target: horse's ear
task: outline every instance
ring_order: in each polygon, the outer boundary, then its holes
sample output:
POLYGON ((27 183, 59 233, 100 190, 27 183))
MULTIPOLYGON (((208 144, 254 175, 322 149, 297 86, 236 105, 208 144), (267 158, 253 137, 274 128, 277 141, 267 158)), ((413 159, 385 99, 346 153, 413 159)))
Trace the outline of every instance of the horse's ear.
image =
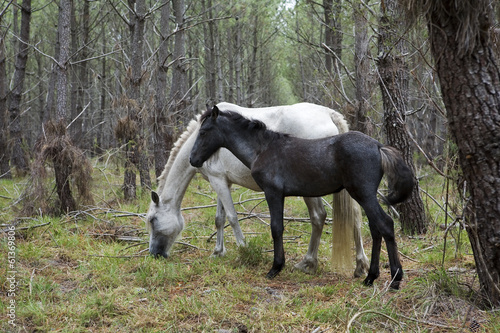
POLYGON ((214 121, 219 115, 219 111, 220 112, 217 106, 215 105, 212 109, 211 116, 214 121))
POLYGON ((159 196, 156 192, 152 191, 151 194, 152 201, 154 202, 157 207, 159 204, 159 200, 160 202, 159 196))
POLYGON ((209 105, 210 104, 206 103, 206 110, 209 111, 211 110, 209 105))

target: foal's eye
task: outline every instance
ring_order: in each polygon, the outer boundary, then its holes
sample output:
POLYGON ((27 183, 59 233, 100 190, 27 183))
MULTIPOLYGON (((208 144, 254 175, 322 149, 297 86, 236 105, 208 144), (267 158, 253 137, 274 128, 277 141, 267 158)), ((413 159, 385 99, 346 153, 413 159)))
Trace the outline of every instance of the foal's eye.
POLYGON ((206 135, 206 131, 200 131, 199 134, 201 137, 205 136, 206 135))

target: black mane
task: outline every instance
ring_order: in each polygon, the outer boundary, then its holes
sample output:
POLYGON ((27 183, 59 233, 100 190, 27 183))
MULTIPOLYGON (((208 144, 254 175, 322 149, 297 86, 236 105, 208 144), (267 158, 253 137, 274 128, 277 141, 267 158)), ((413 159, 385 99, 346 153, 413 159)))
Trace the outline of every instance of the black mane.
MULTIPOLYGON (((267 139, 282 137, 288 137, 289 135, 287 134, 276 132, 268 129, 265 123, 259 120, 247 118, 236 112, 230 111, 219 111, 219 116, 225 117, 229 119, 234 122, 235 126, 239 128, 246 129, 253 131, 257 131, 267 139)), ((211 116, 213 110, 207 110, 202 114, 200 119, 200 123, 202 123, 211 116)))

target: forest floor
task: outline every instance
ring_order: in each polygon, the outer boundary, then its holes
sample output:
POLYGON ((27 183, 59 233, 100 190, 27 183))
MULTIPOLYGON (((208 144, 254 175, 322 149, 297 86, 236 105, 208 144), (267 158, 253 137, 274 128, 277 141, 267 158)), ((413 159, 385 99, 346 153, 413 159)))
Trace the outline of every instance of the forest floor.
MULTIPOLYGON (((262 195, 236 186, 233 195, 241 220, 241 225, 249 245, 245 250, 236 246, 230 227, 226 228, 226 256, 213 258, 211 254, 215 244, 214 207, 197 208, 216 204, 215 195, 208 183, 198 176, 191 182, 183 202, 186 227, 168 259, 155 259, 147 254, 148 236, 145 230, 144 217, 150 202, 149 191, 139 192, 137 201, 127 203, 120 197, 121 173, 118 167, 94 162, 94 181, 92 185, 95 204, 62 217, 52 217, 41 214, 29 217, 17 217, 17 201, 27 183, 26 177, 0 181, 1 260, 0 271, 0 331, 11 332, 316 332, 500 332, 500 312, 479 308, 477 275, 466 233, 456 226, 446 234, 439 226, 444 223, 444 213, 433 200, 424 197, 430 218, 429 232, 425 235, 410 237, 402 235, 396 221, 397 239, 405 275, 399 291, 388 290, 390 277, 384 244, 381 261, 381 275, 372 288, 362 285, 363 279, 333 272, 329 260, 331 249, 331 223, 325 226, 319 253, 320 266, 316 274, 309 275, 293 270, 294 264, 301 260, 307 249, 311 229, 310 224, 296 219, 287 220, 285 230, 286 267, 274 280, 264 278, 272 263, 272 244, 267 217, 248 217, 249 213, 267 215, 267 207, 262 195), (15 224, 15 240, 9 244, 9 229, 15 224), (15 247, 15 254, 9 254, 11 245, 15 247)), ((306 206, 300 198, 287 198, 285 216, 308 218, 306 206)), ((423 177, 421 187, 440 202, 446 197, 443 188, 435 178, 423 177)), ((367 223, 364 218, 363 233, 365 251, 370 257, 371 239, 367 223)), ((331 197, 325 197, 325 202, 331 202, 331 197)))

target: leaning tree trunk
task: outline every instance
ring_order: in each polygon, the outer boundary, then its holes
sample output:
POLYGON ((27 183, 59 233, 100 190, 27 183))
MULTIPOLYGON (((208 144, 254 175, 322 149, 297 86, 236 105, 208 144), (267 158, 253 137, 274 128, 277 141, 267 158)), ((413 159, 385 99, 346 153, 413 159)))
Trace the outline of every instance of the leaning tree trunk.
MULTIPOLYGON (((398 29, 402 24, 401 13, 396 0, 385 0, 381 5, 381 14, 379 27, 378 52, 379 56, 377 61, 380 77, 379 83, 381 88, 384 108, 384 126, 387 137, 388 144, 395 147, 401 151, 405 161, 415 172, 410 141, 406 128, 405 114, 408 106, 408 92, 409 72, 404 59, 406 52, 406 47, 401 36, 403 32, 398 29)), ((401 227, 404 233, 412 235, 425 233, 427 229, 427 223, 424 206, 420 196, 418 182, 415 177, 415 185, 409 200, 396 206, 400 216, 401 227)))
MULTIPOLYGON (((465 180, 470 200, 466 214, 466 228, 472 247, 482 293, 489 306, 500 306, 500 118, 500 72, 490 43, 489 34, 493 12, 490 0, 464 1, 460 2, 439 0, 429 1, 429 7, 426 14, 432 53, 435 61, 444 103, 446 107, 450 131, 458 147, 459 161, 465 180)), ((421 8, 421 4, 416 0, 415 5, 421 8)))
POLYGON ((26 66, 28 58, 31 11, 31 0, 23 0, 21 7, 22 12, 21 19, 20 41, 17 44, 19 49, 15 61, 15 69, 13 83, 13 88, 11 94, 11 99, 9 108, 10 118, 10 137, 12 144, 11 163, 19 172, 24 173, 28 171, 28 162, 22 147, 22 129, 20 115, 20 107, 24 85, 26 66))

